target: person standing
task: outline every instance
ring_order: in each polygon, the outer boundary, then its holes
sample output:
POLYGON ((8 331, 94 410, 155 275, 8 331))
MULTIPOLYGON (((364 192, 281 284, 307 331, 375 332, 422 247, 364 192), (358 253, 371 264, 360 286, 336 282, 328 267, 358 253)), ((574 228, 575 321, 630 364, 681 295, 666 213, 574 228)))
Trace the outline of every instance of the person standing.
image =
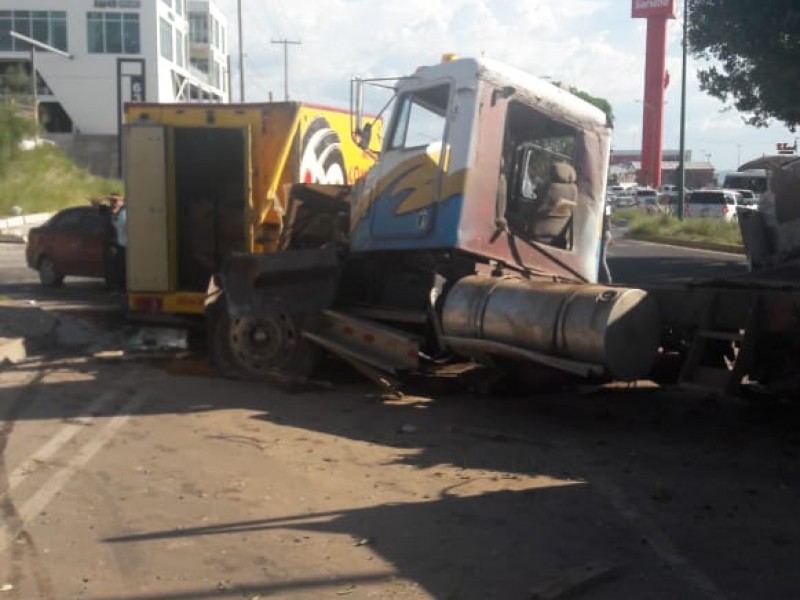
POLYGON ((611 207, 606 199, 604 207, 604 214, 602 232, 602 242, 600 261, 600 270, 598 278, 600 282, 609 284, 613 283, 609 267, 607 261, 608 248, 613 241, 611 231, 611 207))
POLYGON ((126 259, 127 237, 127 213, 123 197, 117 193, 113 193, 109 195, 109 201, 111 212, 111 224, 113 228, 113 238, 111 246, 112 264, 111 263, 112 281, 112 290, 124 292, 126 288, 126 259))

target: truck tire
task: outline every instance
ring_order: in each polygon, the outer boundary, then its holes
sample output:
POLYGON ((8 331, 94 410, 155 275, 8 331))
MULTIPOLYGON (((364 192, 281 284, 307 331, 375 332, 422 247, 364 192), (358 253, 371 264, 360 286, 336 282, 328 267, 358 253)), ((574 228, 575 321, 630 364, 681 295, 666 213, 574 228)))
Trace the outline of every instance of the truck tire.
POLYGON ((303 318, 284 314, 268 318, 233 318, 229 317, 225 299, 221 298, 207 309, 207 322, 209 353, 212 363, 222 375, 232 378, 283 382, 309 379, 320 359, 320 349, 301 335, 303 318))
POLYGON ((205 312, 208 355, 213 366, 222 376, 233 379, 241 378, 241 373, 236 367, 236 363, 228 342, 228 333, 230 329, 230 320, 224 299, 220 298, 214 303, 208 306, 205 312))

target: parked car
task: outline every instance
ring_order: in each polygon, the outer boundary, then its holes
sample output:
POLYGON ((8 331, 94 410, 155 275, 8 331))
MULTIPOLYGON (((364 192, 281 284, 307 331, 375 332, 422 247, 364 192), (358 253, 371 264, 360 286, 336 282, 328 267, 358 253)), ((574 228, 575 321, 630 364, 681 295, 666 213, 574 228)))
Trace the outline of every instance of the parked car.
POLYGON ((752 190, 746 189, 737 189, 733 190, 739 194, 738 202, 740 207, 756 208, 758 203, 756 196, 752 190))
POLYGON ((739 194, 733 190, 715 189, 705 189, 692 192, 687 198, 685 208, 685 216, 690 217, 710 218, 723 219, 726 221, 733 221, 737 219, 736 214, 738 203, 739 194))
POLYGON ((26 259, 29 267, 38 271, 40 280, 43 285, 53 287, 61 285, 65 276, 73 276, 105 278, 104 253, 108 229, 108 217, 102 214, 99 206, 79 206, 65 209, 57 213, 42 225, 30 230, 26 250, 26 259))

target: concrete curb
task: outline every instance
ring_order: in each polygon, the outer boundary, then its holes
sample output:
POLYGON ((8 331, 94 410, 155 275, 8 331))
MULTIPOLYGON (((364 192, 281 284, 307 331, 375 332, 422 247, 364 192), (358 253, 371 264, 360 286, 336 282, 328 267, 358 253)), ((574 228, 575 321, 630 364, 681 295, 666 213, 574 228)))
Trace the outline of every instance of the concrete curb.
POLYGON ((0 231, 0 243, 8 243, 27 244, 27 234, 20 232, 0 231))
POLYGON ((34 214, 9 217, 0 219, 0 231, 21 229, 20 228, 28 226, 30 227, 38 225, 45 222, 51 217, 53 213, 38 213, 34 214))
POLYGON ((630 239, 660 244, 721 252, 745 255, 744 247, 739 245, 678 239, 674 238, 655 236, 646 236, 636 235, 628 233, 625 237, 630 239))
POLYGON ((51 217, 53 213, 39 213, 29 215, 17 216, 0 219, 0 242, 5 243, 27 243, 27 233, 30 228, 40 225, 45 222, 51 217))

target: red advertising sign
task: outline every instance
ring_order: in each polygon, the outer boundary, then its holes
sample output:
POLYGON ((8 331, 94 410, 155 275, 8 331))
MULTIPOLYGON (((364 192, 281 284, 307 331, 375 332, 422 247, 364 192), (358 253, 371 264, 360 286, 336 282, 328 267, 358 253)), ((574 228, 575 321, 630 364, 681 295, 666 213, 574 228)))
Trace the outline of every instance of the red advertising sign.
POLYGON ((632 0, 632 18, 638 18, 659 17, 676 18, 676 0, 632 0))

